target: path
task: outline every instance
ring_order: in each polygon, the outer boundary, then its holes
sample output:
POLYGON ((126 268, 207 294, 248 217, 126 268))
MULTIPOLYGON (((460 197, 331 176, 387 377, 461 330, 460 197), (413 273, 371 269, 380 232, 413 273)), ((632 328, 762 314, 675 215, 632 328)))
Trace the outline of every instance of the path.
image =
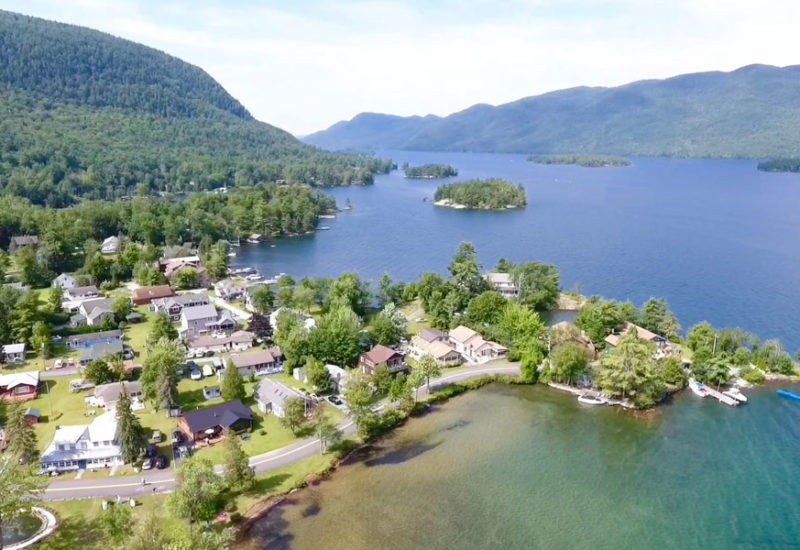
MULTIPOLYGON (((141 477, 94 480, 74 480, 53 481, 42 496, 43 500, 77 500, 94 498, 139 497, 154 493, 162 493, 171 491, 174 484, 174 472, 170 470, 144 472, 141 477), (146 486, 141 483, 142 477, 146 480, 146 486)), ((286 447, 250 458, 250 464, 254 467, 256 474, 263 474, 292 464, 320 453, 320 444, 318 438, 307 438, 286 447)), ((487 375, 520 375, 519 365, 504 361, 474 367, 455 373, 447 374, 431 381, 431 389, 435 390, 444 386, 487 375)), ((357 432, 354 423, 350 418, 338 425, 345 437, 351 437, 357 432)), ((427 395, 427 388, 424 384, 419 390, 419 399, 427 395)), ((217 466, 216 471, 221 472, 223 466, 217 466)))

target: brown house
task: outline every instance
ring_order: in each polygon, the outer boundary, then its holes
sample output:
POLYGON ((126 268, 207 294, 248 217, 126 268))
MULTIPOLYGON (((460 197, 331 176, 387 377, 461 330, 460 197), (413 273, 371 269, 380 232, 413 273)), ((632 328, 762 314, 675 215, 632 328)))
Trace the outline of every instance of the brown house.
POLYGON ((359 367, 364 374, 374 375, 377 368, 385 365, 392 374, 408 370, 408 368, 404 361, 404 357, 402 353, 388 347, 381 345, 377 345, 369 351, 361 356, 359 360, 359 367))
POLYGON ((13 403, 28 401, 38 398, 39 376, 39 371, 31 371, 4 375, 0 375, 0 400, 13 403))
POLYGON ((176 295, 169 285, 158 285, 160 286, 145 287, 139 288, 133 291, 132 298, 132 302, 134 306, 149 305, 153 299, 166 298, 174 296, 176 295))
POLYGON ((196 442, 216 439, 220 437, 225 429, 239 432, 252 429, 254 417, 253 411, 239 401, 234 401, 184 414, 179 420, 179 427, 190 441, 196 442))

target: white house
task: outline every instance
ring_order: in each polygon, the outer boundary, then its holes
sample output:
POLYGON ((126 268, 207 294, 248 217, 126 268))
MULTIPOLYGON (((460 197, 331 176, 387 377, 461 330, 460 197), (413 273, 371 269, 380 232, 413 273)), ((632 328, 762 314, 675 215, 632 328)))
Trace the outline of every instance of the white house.
POLYGON ((255 393, 255 398, 259 409, 263 414, 272 413, 279 418, 284 418, 287 404, 290 399, 299 399, 308 405, 308 397, 298 391, 270 378, 265 378, 259 384, 255 393))
POLYGON ((2 357, 0 357, 2 363, 9 364, 17 364, 25 362, 26 356, 26 343, 17 343, 13 344, 2 345, 2 357))
POLYGON ((193 353, 204 353, 208 352, 217 353, 221 353, 233 351, 245 351, 252 348, 255 338, 255 334, 247 331, 240 330, 228 335, 217 336, 210 334, 203 334, 191 339, 187 344, 188 349, 193 353))
MULTIPOLYGON (((447 339, 446 334, 444 339, 436 338, 429 341, 422 334, 413 337, 409 347, 409 352, 414 358, 419 359, 426 356, 432 357, 439 366, 446 367, 451 367, 459 365, 462 361, 462 356, 447 339)), ((430 333, 431 331, 422 331, 430 333)))
POLYGON ((117 438, 117 429, 116 410, 111 410, 97 417, 88 425, 62 426, 57 428, 52 441, 48 446, 41 458, 43 472, 62 472, 74 470, 95 469, 123 464, 121 450, 117 438))
POLYGON ((450 342, 458 353, 462 355, 466 361, 474 363, 480 363, 506 356, 508 351, 505 347, 497 343, 489 341, 485 341, 481 335, 475 331, 465 326, 461 325, 449 331, 449 338, 450 342))
POLYGON ((118 253, 120 248, 120 239, 115 236, 110 236, 104 240, 101 246, 101 253, 109 255, 118 253))
POLYGON ((75 328, 86 326, 98 327, 115 320, 115 315, 113 311, 113 303, 111 300, 102 298, 83 300, 78 307, 78 312, 70 318, 70 327, 75 328))
POLYGON ((78 286, 77 280, 75 277, 67 273, 62 273, 54 279, 51 284, 52 288, 72 289, 78 286))
POLYGON ((214 285, 214 289, 218 297, 226 301, 235 301, 243 298, 245 290, 228 279, 218 281, 214 285))
POLYGON ((204 293, 188 293, 170 297, 154 299, 150 304, 150 309, 155 312, 167 315, 172 322, 179 322, 184 308, 210 304, 209 297, 204 293))
POLYGON ((333 364, 326 364, 325 367, 334 382, 336 393, 341 394, 345 392, 350 379, 350 374, 348 370, 333 364))
POLYGON ((99 296, 99 291, 95 285, 90 285, 88 286, 68 288, 64 293, 64 301, 77 301, 86 300, 91 298, 95 298, 99 296))
POLYGON ((511 274, 507 273, 489 273, 485 276, 485 280, 492 289, 508 299, 516 299, 519 295, 519 290, 512 280, 511 274))

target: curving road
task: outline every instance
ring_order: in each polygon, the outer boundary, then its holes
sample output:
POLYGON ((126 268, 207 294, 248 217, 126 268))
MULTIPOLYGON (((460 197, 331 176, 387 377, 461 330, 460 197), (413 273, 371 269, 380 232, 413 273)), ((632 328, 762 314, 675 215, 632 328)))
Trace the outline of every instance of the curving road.
MULTIPOLYGON (((148 494, 170 492, 174 484, 174 474, 173 470, 143 472, 142 477, 128 477, 79 480, 53 481, 40 498, 44 500, 76 500, 96 498, 140 497, 148 494), (142 484, 142 478, 147 483, 142 484)), ((315 455, 321 451, 319 439, 310 437, 283 448, 250 458, 250 463, 258 474, 266 473, 292 464, 315 455)), ((503 361, 485 365, 474 366, 462 371, 431 380, 431 389, 434 390, 443 386, 489 375, 520 375, 519 365, 503 361)), ((356 432, 354 422, 349 419, 338 425, 346 437, 352 437, 356 432)), ((427 387, 423 385, 418 389, 418 398, 423 398, 428 394, 427 387)), ((217 471, 222 473, 222 466, 216 466, 217 471)))

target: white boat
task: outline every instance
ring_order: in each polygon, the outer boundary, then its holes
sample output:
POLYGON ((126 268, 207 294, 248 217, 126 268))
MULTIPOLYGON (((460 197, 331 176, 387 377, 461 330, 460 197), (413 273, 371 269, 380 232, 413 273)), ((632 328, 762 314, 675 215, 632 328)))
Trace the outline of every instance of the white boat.
POLYGON ((601 396, 594 393, 588 392, 583 394, 578 397, 578 402, 587 405, 607 405, 607 400, 601 396))
POLYGON ((328 226, 321 226, 316 229, 320 230, 328 230, 332 229, 328 226))
POLYGON ((689 383, 689 387, 694 394, 703 397, 707 397, 709 394, 707 387, 703 384, 698 382, 694 379, 690 378, 688 382, 689 383))
POLYGON ((722 392, 723 394, 728 396, 740 402, 747 402, 748 400, 746 396, 739 390, 739 388, 734 386, 727 390, 722 392))

